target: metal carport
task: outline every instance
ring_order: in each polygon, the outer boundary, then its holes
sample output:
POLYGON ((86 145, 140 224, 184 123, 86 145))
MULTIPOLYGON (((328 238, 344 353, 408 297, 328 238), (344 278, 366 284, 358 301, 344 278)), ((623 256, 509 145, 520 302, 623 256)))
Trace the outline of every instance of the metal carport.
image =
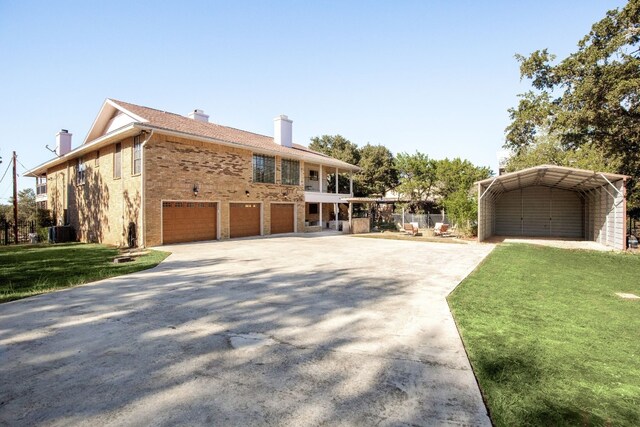
POLYGON ((626 192, 625 183, 629 176, 549 165, 541 165, 490 178, 477 182, 478 190, 478 240, 482 241, 494 236, 555 237, 594 241, 616 249, 624 250, 626 246, 626 192))

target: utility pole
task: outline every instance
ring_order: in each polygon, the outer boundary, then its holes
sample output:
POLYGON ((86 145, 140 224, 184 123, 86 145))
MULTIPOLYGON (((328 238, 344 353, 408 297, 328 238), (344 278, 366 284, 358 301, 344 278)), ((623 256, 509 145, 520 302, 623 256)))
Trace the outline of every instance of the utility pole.
POLYGON ((13 203, 14 225, 14 243, 18 245, 18 208, 17 187, 17 172, 16 163, 17 156, 15 151, 13 151, 13 203))

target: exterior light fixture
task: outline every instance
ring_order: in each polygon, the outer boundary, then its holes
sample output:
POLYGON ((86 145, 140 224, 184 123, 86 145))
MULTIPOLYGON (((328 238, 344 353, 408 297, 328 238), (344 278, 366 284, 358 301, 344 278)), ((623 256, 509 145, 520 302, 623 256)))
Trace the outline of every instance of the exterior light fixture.
POLYGON ((249 191, 250 190, 246 190, 245 193, 248 198, 250 193, 249 191))
POLYGON ((197 183, 193 185, 193 191, 194 197, 197 197, 199 192, 199 187, 197 183))

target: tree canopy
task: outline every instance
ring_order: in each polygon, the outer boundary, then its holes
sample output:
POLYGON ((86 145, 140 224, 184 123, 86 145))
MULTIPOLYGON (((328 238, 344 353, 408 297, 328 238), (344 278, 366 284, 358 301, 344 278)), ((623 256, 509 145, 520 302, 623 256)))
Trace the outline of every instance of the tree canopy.
POLYGON ((446 158, 437 162, 436 167, 437 181, 436 179, 437 193, 441 199, 446 199, 455 193, 459 191, 467 193, 472 189, 474 183, 480 180, 485 179, 491 176, 492 172, 490 168, 476 166, 469 161, 458 158, 450 159, 446 158))
MULTIPOLYGON (((603 19, 593 25, 591 31, 579 42, 577 51, 559 61, 546 49, 538 50, 527 56, 515 55, 520 64, 521 77, 530 80, 533 90, 521 95, 518 107, 509 110, 512 123, 506 128, 506 146, 513 149, 518 155, 536 145, 541 134, 549 133, 557 137, 557 145, 551 145, 558 154, 579 149, 591 155, 617 159, 616 172, 627 174, 633 177, 629 190, 637 183, 640 175, 640 0, 631 0, 621 9, 610 10, 603 19)), ((550 148, 543 144, 540 148, 550 148)))
POLYGON ((319 137, 312 137, 309 146, 310 149, 323 153, 342 161, 352 164, 357 165, 360 159, 360 153, 356 144, 352 142, 340 135, 323 135, 319 137))
MULTIPOLYGON (((430 159, 428 155, 417 151, 413 154, 399 153, 395 158, 389 149, 382 145, 367 144, 360 148, 355 144, 340 135, 325 135, 311 139, 310 148, 339 159, 359 166, 362 170, 354 178, 354 192, 356 196, 384 195, 387 190, 395 189, 401 198, 410 200, 413 208, 424 209, 427 204, 444 206, 448 213, 462 229, 466 229, 476 217, 477 203, 472 189, 473 183, 491 176, 491 169, 475 166, 469 161, 458 158, 438 160, 430 159)), ((342 188, 348 185, 344 177, 339 177, 338 185, 342 188)), ((329 191, 334 191, 335 179, 329 178, 329 191)))
MULTIPOLYGON (((362 169, 354 178, 354 195, 359 196, 366 196, 374 194, 382 195, 397 184, 398 177, 393 155, 389 149, 382 145, 374 145, 368 144, 360 148, 354 143, 340 135, 324 135, 311 138, 310 149, 323 153, 335 158, 358 166, 362 169)), ((341 188, 348 186, 348 181, 341 177, 338 182, 341 188)), ((334 181, 332 178, 329 183, 329 190, 333 192, 334 181)))
POLYGON ((400 196, 407 198, 413 201, 419 200, 423 200, 432 196, 432 190, 436 177, 436 161, 428 157, 428 155, 416 151, 416 154, 399 153, 396 158, 396 165, 399 175, 399 184, 396 190, 400 196))
POLYGON ((382 196, 389 190, 395 187, 398 182, 398 175, 393 155, 389 149, 382 145, 375 145, 367 144, 359 149, 360 160, 358 164, 362 169, 360 173, 356 175, 356 182, 360 195, 365 195, 378 194, 382 196))
POLYGON ((507 160, 506 171, 511 172, 543 164, 547 164, 593 170, 604 172, 617 172, 621 167, 622 162, 619 156, 609 156, 601 149, 593 144, 589 143, 583 145, 575 149, 569 149, 563 146, 560 140, 547 135, 537 137, 537 142, 526 146, 522 148, 515 154, 507 160))

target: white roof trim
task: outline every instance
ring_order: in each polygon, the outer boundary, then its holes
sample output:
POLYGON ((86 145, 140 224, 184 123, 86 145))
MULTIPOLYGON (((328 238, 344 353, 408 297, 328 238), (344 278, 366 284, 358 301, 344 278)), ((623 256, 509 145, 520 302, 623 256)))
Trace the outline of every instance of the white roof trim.
POLYGON ((106 103, 108 103, 116 108, 121 111, 137 120, 137 121, 142 123, 146 123, 149 121, 148 120, 132 112, 121 106, 111 99, 107 97, 106 103))
POLYGON ((140 132, 133 123, 113 131, 96 139, 90 143, 81 145, 63 156, 57 157, 29 170, 22 175, 24 176, 35 177, 47 172, 48 169, 57 165, 73 159, 86 153, 97 149, 116 141, 138 133, 140 132))
POLYGON ((50 168, 79 156, 87 152, 92 151, 115 141, 135 134, 142 130, 155 131, 162 134, 194 140, 213 143, 263 154, 276 155, 282 157, 290 158, 307 161, 317 164, 336 167, 339 169, 356 172, 361 169, 354 165, 350 165, 331 158, 320 161, 315 157, 305 155, 305 152, 301 149, 299 154, 295 153, 283 153, 273 150, 262 149, 228 141, 176 131, 169 130, 159 127, 142 123, 131 123, 124 127, 118 129, 102 136, 88 143, 83 144, 63 156, 55 158, 40 165, 26 172, 24 176, 36 177, 43 174, 50 168))
POLYGON ((619 174, 599 172, 588 170, 573 168, 551 165, 542 165, 490 178, 475 183, 485 191, 481 194, 484 195, 494 183, 499 184, 501 191, 493 187, 489 193, 504 192, 526 187, 538 185, 555 188, 559 188, 573 191, 584 192, 607 185, 613 185, 612 182, 629 179, 628 176, 619 174))
POLYGON ((107 98, 103 104, 98 114, 94 120, 83 142, 83 145, 102 137, 98 134, 103 131, 116 110, 128 115, 138 122, 144 123, 148 122, 148 120, 124 108, 111 99, 107 98))

